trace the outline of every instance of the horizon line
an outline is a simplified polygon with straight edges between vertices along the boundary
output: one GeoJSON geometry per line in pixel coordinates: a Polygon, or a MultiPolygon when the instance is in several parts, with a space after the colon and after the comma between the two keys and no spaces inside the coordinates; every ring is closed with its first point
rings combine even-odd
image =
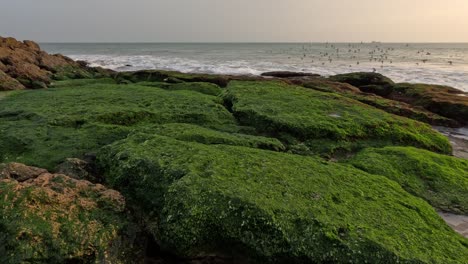
{"type": "Polygon", "coordinates": [[[37,43],[46,44],[323,44],[327,43],[332,44],[385,44],[468,44],[468,40],[467,42],[441,42],[433,41],[421,42],[411,41],[407,42],[395,41],[386,42],[382,41],[348,41],[350,42],[342,41],[311,41],[307,42],[301,41],[283,41],[279,42],[271,41],[231,41],[233,42],[225,41],[160,41],[76,41],[36,41],[37,43]]]}

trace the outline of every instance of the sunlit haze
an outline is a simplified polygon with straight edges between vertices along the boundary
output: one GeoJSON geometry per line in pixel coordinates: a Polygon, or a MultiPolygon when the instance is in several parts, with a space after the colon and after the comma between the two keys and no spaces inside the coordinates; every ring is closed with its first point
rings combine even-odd
{"type": "Polygon", "coordinates": [[[87,0],[75,1],[53,0],[0,0],[0,36],[11,36],[21,39],[32,39],[42,42],[310,42],[350,42],[371,41],[394,42],[468,42],[468,0],[462,0],[309,0],[133,0],[87,0]]]}

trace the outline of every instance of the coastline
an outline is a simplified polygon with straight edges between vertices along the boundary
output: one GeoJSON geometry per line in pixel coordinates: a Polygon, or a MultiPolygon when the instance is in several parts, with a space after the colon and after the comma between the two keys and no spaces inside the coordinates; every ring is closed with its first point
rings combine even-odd
{"type": "Polygon", "coordinates": [[[8,54],[0,59],[0,89],[15,90],[15,97],[0,91],[0,215],[0,253],[0,262],[11,263],[19,259],[61,263],[69,261],[120,263],[195,263],[226,264],[249,263],[413,263],[461,263],[468,258],[468,241],[456,219],[468,213],[468,161],[454,156],[466,145],[455,145],[435,129],[443,130],[452,141],[463,134],[468,121],[468,99],[464,92],[451,87],[427,84],[397,83],[382,74],[370,72],[356,72],[326,77],[312,73],[296,72],[268,72],[258,76],[214,75],[155,70],[116,72],[111,70],[91,67],[85,62],[45,53],[34,42],[18,42],[12,39],[0,39],[0,54],[8,54]]]}

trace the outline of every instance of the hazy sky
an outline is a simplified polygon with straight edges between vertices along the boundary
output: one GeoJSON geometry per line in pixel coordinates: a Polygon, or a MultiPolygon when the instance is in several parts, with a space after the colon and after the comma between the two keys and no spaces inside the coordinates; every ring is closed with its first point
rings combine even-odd
{"type": "Polygon", "coordinates": [[[0,35],[46,42],[184,42],[248,42],[333,41],[350,42],[367,41],[402,42],[468,42],[468,0],[0,0],[0,35]]]}

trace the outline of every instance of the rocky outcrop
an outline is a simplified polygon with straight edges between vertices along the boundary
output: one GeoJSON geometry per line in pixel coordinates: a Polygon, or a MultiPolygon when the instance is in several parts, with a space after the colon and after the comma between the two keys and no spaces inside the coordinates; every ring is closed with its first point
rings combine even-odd
{"type": "Polygon", "coordinates": [[[13,38],[6,38],[0,37],[0,91],[5,90],[15,90],[29,88],[35,89],[47,87],[53,79],[84,78],[98,77],[110,73],[106,70],[90,68],[85,65],[76,62],[69,58],[59,54],[55,55],[51,55],[41,50],[38,44],[32,41],[28,41],[20,42],[13,38]]]}
{"type": "Polygon", "coordinates": [[[422,107],[430,111],[446,117],[454,119],[465,125],[468,124],[468,93],[462,91],[451,87],[438,85],[424,84],[415,84],[401,83],[394,86],[392,94],[387,95],[389,99],[405,102],[413,105],[422,107]]]}
{"type": "Polygon", "coordinates": [[[127,250],[121,236],[123,229],[128,223],[124,212],[125,200],[119,192],[104,187],[104,186],[86,181],[73,179],[63,174],[51,174],[46,170],[17,163],[0,165],[0,240],[0,263],[7,263],[103,263],[118,263],[127,250]]]}
{"type": "Polygon", "coordinates": [[[383,96],[385,96],[392,92],[392,90],[394,83],[392,80],[378,73],[360,72],[355,73],[341,74],[329,77],[330,80],[338,82],[347,83],[357,87],[363,92],[374,93],[383,96]]]}
{"type": "MultiPolygon", "coordinates": [[[[403,111],[391,111],[392,107],[385,107],[386,109],[395,114],[403,113],[403,115],[425,122],[435,125],[458,127],[468,124],[468,93],[462,91],[451,87],[439,85],[423,84],[395,83],[387,77],[377,73],[356,72],[358,73],[341,74],[329,77],[329,80],[342,83],[346,83],[357,87],[364,93],[360,93],[361,101],[380,108],[385,105],[399,105],[403,106],[403,111]],[[381,100],[375,100],[368,94],[373,94],[381,96],[391,103],[385,103],[381,100]],[[418,112],[416,115],[412,114],[413,110],[418,112]]],[[[307,86],[311,87],[310,83],[303,86],[307,86]]]]}

